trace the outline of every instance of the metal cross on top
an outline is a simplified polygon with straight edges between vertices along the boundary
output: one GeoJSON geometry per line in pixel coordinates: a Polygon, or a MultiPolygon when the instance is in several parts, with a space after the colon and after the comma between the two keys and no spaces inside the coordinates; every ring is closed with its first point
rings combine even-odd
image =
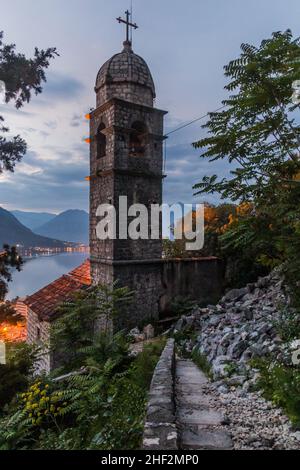
{"type": "Polygon", "coordinates": [[[131,13],[127,10],[125,13],[126,17],[126,20],[120,17],[116,20],[119,21],[117,22],[126,24],[126,42],[130,42],[129,33],[129,28],[132,28],[137,29],[138,27],[139,26],[135,23],[130,22],[131,13]]]}

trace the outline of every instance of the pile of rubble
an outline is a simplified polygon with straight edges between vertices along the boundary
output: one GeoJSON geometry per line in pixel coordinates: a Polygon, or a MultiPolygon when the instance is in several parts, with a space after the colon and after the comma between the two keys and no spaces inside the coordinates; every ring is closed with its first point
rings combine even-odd
{"type": "Polygon", "coordinates": [[[211,367],[214,380],[227,379],[219,383],[222,391],[231,386],[242,386],[247,392],[257,379],[257,370],[248,362],[253,358],[270,356],[275,360],[291,360],[292,354],[291,348],[299,346],[297,341],[290,344],[285,344],[277,333],[276,323],[280,322],[283,310],[289,306],[290,302],[289,296],[278,273],[274,272],[268,276],[260,279],[256,283],[248,284],[245,288],[231,290],[223,297],[217,305],[204,308],[197,308],[189,315],[181,318],[172,328],[173,333],[191,331],[195,334],[189,339],[185,339],[183,347],[188,351],[195,350],[205,356],[211,367]]]}

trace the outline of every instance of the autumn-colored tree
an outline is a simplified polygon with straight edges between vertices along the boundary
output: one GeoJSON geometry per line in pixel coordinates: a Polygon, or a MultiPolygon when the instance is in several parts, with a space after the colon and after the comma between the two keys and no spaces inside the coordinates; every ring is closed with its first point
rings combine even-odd
{"type": "Polygon", "coordinates": [[[177,222],[178,226],[183,224],[183,235],[182,239],[168,240],[164,240],[163,248],[164,250],[164,256],[167,258],[173,258],[213,256],[221,256],[220,250],[219,237],[224,230],[224,228],[229,222],[231,217],[235,214],[236,208],[234,204],[223,204],[216,206],[212,204],[206,203],[204,205],[204,229],[205,233],[204,240],[204,247],[199,251],[187,251],[185,247],[187,240],[184,236],[184,232],[186,233],[196,228],[196,221],[198,217],[202,217],[202,210],[198,212],[194,210],[192,213],[192,219],[189,216],[182,219],[177,222]],[[190,220],[192,220],[192,227],[190,225],[190,220]]]}

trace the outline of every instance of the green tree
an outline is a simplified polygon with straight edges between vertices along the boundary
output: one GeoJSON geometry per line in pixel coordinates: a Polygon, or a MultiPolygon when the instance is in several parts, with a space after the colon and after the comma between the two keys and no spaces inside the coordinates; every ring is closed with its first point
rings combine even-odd
{"type": "Polygon", "coordinates": [[[259,47],[243,43],[241,56],[224,67],[226,76],[230,80],[225,89],[232,94],[223,102],[225,109],[209,115],[209,121],[203,126],[208,132],[208,136],[193,144],[195,148],[203,148],[201,157],[210,161],[225,160],[230,163],[232,169],[229,177],[219,177],[215,174],[206,176],[195,187],[197,194],[219,192],[222,198],[242,202],[252,201],[253,210],[230,226],[223,239],[226,249],[237,254],[241,253],[246,259],[261,262],[270,266],[285,263],[287,277],[294,286],[295,294],[300,277],[299,235],[300,231],[300,161],[299,157],[300,141],[299,109],[300,100],[293,100],[294,83],[300,77],[300,38],[293,38],[291,31],[287,31],[273,33],[271,38],[262,41],[259,47]]]}
{"type": "MultiPolygon", "coordinates": [[[[18,110],[25,103],[30,101],[32,93],[39,94],[42,92],[42,83],[46,81],[45,69],[49,67],[50,59],[54,58],[57,54],[56,48],[49,48],[45,50],[41,50],[35,48],[33,59],[26,58],[24,54],[16,53],[16,46],[13,44],[3,44],[3,32],[0,32],[0,81],[5,84],[5,99],[6,103],[13,101],[18,110]]],[[[27,149],[26,142],[18,135],[9,139],[4,136],[9,130],[4,124],[4,118],[0,114],[0,174],[5,170],[13,172],[15,165],[25,154],[27,149]]]]}
{"type": "Polygon", "coordinates": [[[11,267],[15,268],[19,270],[21,269],[22,261],[21,257],[17,253],[16,249],[13,247],[11,248],[7,245],[5,245],[3,250],[0,254],[0,301],[3,301],[7,292],[7,282],[11,280],[11,274],[10,269],[11,267]]]}
{"type": "Polygon", "coordinates": [[[20,321],[24,320],[22,316],[17,313],[12,306],[10,302],[4,302],[4,300],[8,290],[8,286],[7,284],[11,279],[11,268],[14,268],[20,271],[22,264],[22,260],[14,247],[10,248],[9,246],[5,245],[3,250],[0,254],[0,324],[3,322],[7,322],[12,324],[16,324],[20,321]]]}
{"type": "Polygon", "coordinates": [[[212,162],[223,159],[228,161],[233,166],[230,177],[219,178],[216,174],[204,177],[195,187],[197,194],[219,192],[222,197],[234,200],[253,200],[257,202],[272,197],[273,190],[277,191],[281,184],[289,182],[292,176],[300,170],[299,152],[300,148],[300,127],[295,118],[295,111],[299,109],[300,104],[293,103],[292,99],[294,82],[299,79],[300,69],[300,38],[293,39],[291,31],[273,33],[271,39],[263,40],[259,48],[245,43],[241,45],[241,56],[224,67],[225,75],[230,81],[224,88],[233,95],[222,102],[226,108],[220,112],[210,113],[208,122],[202,127],[208,131],[209,136],[193,144],[195,148],[204,148],[201,157],[212,162]]]}
{"type": "MultiPolygon", "coordinates": [[[[25,102],[29,102],[33,92],[37,95],[42,92],[42,83],[46,81],[45,69],[48,68],[51,59],[58,55],[56,48],[49,48],[45,50],[40,50],[35,47],[34,58],[29,59],[23,54],[16,52],[16,46],[13,44],[5,44],[3,41],[3,32],[0,31],[0,87],[4,82],[5,90],[5,103],[14,102],[16,109],[21,108],[25,102]]],[[[27,147],[25,140],[19,135],[9,138],[5,136],[10,130],[4,123],[4,117],[0,114],[0,174],[4,171],[8,171],[13,172],[17,162],[19,162],[26,153],[27,147]]],[[[11,278],[10,267],[15,267],[20,270],[21,263],[21,259],[17,254],[15,248],[10,248],[5,245],[3,253],[0,253],[0,300],[3,300],[7,291],[7,283],[11,278]]],[[[7,309],[5,313],[2,306],[2,316],[7,313],[7,309]]]]}

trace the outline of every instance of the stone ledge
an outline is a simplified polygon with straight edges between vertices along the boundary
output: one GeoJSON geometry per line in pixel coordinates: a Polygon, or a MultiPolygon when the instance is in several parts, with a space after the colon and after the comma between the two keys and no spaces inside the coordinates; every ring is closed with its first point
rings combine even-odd
{"type": "MultiPolygon", "coordinates": [[[[103,113],[104,111],[112,106],[117,104],[133,108],[140,110],[145,110],[150,113],[156,113],[164,115],[168,114],[168,111],[163,110],[144,104],[137,103],[125,100],[121,98],[113,97],[111,98],[110,98],[104,103],[99,106],[90,113],[90,115],[94,117],[98,115],[103,113]]],[[[140,85],[138,86],[144,86],[142,85],[138,84],[140,85]]],[[[96,92],[96,87],[95,90],[96,92]]]]}
{"type": "Polygon", "coordinates": [[[211,257],[187,258],[162,258],[136,259],[118,260],[112,259],[102,258],[95,256],[90,256],[90,260],[93,262],[97,262],[102,264],[116,266],[120,265],[124,265],[143,264],[143,265],[150,264],[166,264],[164,265],[175,263],[182,263],[203,262],[220,261],[220,258],[215,257],[211,256],[211,257]]]}
{"type": "Polygon", "coordinates": [[[163,351],[155,369],[150,387],[146,419],[144,427],[143,445],[143,449],[152,450],[178,450],[178,445],[177,443],[178,439],[177,430],[175,422],[175,400],[174,389],[175,377],[174,373],[175,363],[175,352],[174,339],[169,339],[166,346],[163,351]]]}

